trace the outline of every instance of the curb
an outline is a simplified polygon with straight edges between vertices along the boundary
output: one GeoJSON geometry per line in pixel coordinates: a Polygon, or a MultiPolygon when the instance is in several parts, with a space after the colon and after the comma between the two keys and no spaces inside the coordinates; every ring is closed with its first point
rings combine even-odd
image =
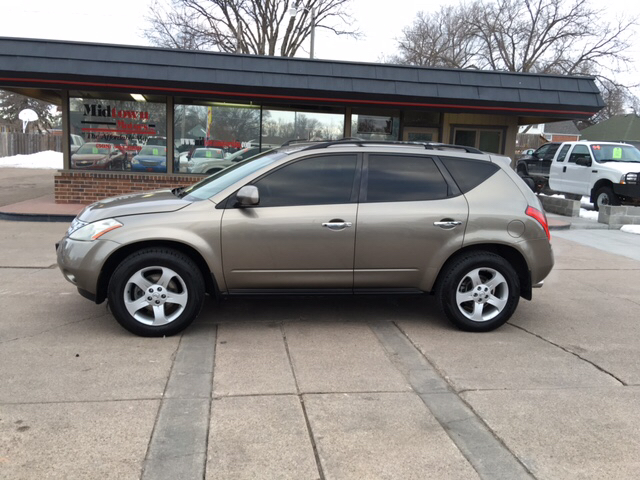
{"type": "Polygon", "coordinates": [[[72,222],[76,215],[52,214],[40,214],[22,213],[4,212],[0,212],[0,220],[33,222],[61,222],[68,223],[72,222]]]}

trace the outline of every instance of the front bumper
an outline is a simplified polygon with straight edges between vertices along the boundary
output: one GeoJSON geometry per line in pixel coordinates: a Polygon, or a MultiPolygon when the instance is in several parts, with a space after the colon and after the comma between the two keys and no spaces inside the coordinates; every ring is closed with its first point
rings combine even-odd
{"type": "Polygon", "coordinates": [[[56,245],[57,263],[65,279],[77,287],[80,292],[85,298],[96,299],[99,276],[103,266],[109,256],[119,247],[118,243],[109,240],[79,241],[65,237],[56,245]]]}
{"type": "Polygon", "coordinates": [[[614,184],[613,188],[614,192],[619,196],[627,197],[633,199],[640,200],[640,184],[614,184]]]}

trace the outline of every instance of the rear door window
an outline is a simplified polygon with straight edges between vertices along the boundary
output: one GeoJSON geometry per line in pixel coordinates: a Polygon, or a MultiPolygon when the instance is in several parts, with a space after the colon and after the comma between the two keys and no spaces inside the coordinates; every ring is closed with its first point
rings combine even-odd
{"type": "Polygon", "coordinates": [[[443,176],[432,158],[424,156],[407,156],[387,154],[373,154],[368,156],[368,166],[362,200],[369,203],[378,202],[402,202],[432,200],[446,198],[448,193],[448,186],[443,176]]]}

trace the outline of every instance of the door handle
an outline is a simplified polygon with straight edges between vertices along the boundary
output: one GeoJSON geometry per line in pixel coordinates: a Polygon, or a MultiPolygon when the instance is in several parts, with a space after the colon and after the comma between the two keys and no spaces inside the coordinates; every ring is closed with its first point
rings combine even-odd
{"type": "Polygon", "coordinates": [[[330,229],[331,230],[342,230],[344,229],[352,226],[352,222],[346,222],[342,220],[334,219],[336,220],[330,220],[332,221],[322,223],[322,226],[330,229]]]}
{"type": "Polygon", "coordinates": [[[565,173],[567,168],[565,165],[563,168],[563,173],[565,173]]]}
{"type": "Polygon", "coordinates": [[[436,226],[440,227],[444,229],[451,229],[462,224],[462,222],[460,221],[448,220],[442,220],[444,221],[434,222],[434,226],[436,226]]]}

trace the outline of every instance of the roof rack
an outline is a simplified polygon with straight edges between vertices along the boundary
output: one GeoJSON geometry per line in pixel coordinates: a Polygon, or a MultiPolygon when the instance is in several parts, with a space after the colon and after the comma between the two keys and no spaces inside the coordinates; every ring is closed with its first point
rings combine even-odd
{"type": "Polygon", "coordinates": [[[291,139],[280,145],[282,147],[300,143],[308,143],[316,145],[328,143],[336,143],[356,141],[364,141],[360,138],[356,137],[346,137],[341,139],[333,141],[317,140],[311,140],[302,138],[298,139],[291,139]]]}
{"type": "Polygon", "coordinates": [[[481,154],[485,153],[473,147],[432,142],[418,142],[396,141],[387,141],[365,140],[357,138],[345,138],[339,140],[317,143],[304,148],[304,150],[323,149],[334,145],[353,144],[362,147],[368,145],[389,145],[422,146],[428,150],[443,150],[454,149],[463,150],[468,153],[481,154]]]}

